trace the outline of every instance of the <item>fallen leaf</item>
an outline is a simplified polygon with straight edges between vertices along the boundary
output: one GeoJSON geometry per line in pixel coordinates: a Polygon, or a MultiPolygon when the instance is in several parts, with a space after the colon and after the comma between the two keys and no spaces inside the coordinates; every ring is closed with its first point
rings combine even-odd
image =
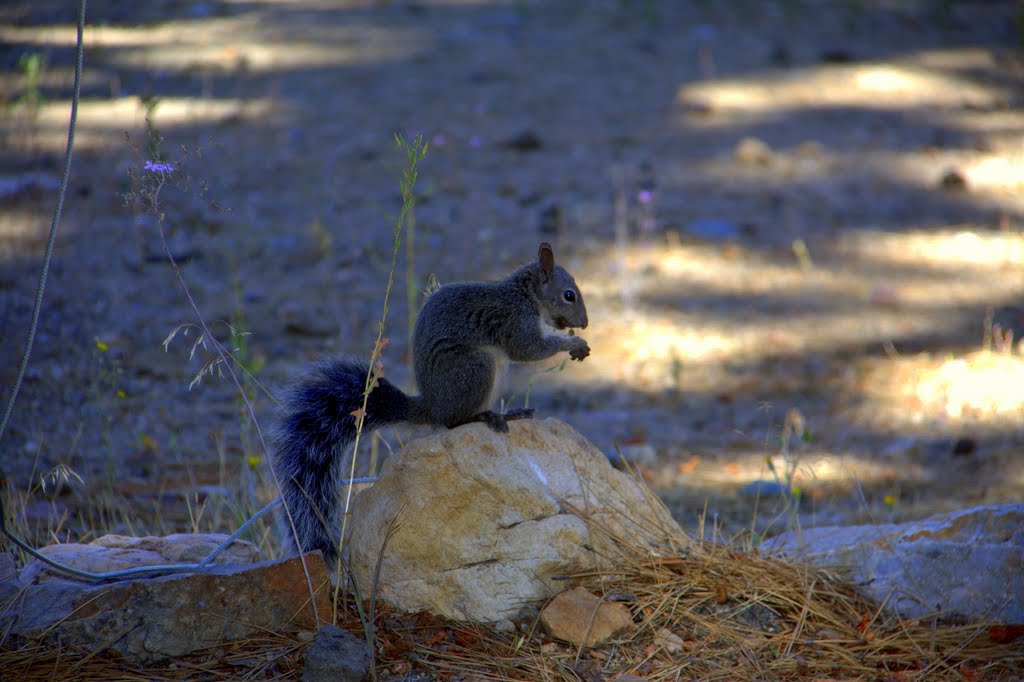
{"type": "Polygon", "coordinates": [[[992,641],[998,643],[1008,643],[1016,640],[1024,636],[1024,625],[994,625],[989,627],[989,636],[992,641]]]}

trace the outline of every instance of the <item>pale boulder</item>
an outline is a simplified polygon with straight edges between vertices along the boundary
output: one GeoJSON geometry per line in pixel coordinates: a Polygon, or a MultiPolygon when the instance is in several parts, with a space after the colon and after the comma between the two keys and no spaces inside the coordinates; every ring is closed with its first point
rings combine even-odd
{"type": "Polygon", "coordinates": [[[524,605],[539,603],[569,586],[557,577],[609,567],[625,543],[650,554],[678,551],[686,542],[682,531],[658,500],[642,483],[612,467],[603,453],[565,423],[550,419],[511,421],[509,433],[495,433],[482,424],[468,425],[411,442],[401,453],[386,462],[376,484],[355,499],[346,546],[355,583],[364,597],[369,595],[380,557],[378,597],[407,613],[424,610],[456,620],[492,622],[513,618],[524,605]]]}

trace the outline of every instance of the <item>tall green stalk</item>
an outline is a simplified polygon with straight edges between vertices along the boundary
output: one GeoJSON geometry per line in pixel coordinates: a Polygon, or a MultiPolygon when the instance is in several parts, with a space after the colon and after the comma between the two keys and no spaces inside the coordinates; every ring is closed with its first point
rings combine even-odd
{"type": "MultiPolygon", "coordinates": [[[[395,134],[397,147],[405,153],[406,159],[400,182],[402,202],[402,208],[396,220],[393,231],[394,238],[391,264],[388,275],[381,315],[378,325],[378,333],[371,354],[367,379],[364,389],[362,406],[353,413],[356,419],[356,429],[349,475],[350,480],[355,477],[356,454],[358,450],[365,418],[369,395],[378,384],[378,379],[383,375],[383,365],[380,358],[388,340],[384,335],[384,327],[388,311],[389,296],[392,287],[403,228],[415,202],[414,189],[418,174],[417,165],[427,153],[427,145],[419,134],[411,143],[395,134]]],[[[353,486],[349,485],[347,489],[339,547],[343,544],[347,529],[353,486]]],[[[341,562],[339,562],[336,586],[341,584],[340,576],[341,562]]]]}

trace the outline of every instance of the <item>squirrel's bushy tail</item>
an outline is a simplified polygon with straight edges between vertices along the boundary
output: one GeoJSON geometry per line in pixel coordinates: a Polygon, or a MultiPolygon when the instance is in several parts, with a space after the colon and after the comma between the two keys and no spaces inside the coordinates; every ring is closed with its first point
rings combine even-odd
{"type": "MultiPolygon", "coordinates": [[[[284,413],[272,435],[273,464],[282,497],[294,521],[294,531],[282,510],[282,524],[286,550],[302,553],[319,549],[332,570],[337,563],[342,521],[341,499],[347,474],[341,471],[341,462],[346,450],[355,438],[355,418],[351,413],[362,407],[368,369],[364,363],[350,360],[331,360],[315,365],[310,374],[285,395],[283,403],[284,413]]],[[[409,396],[381,377],[369,397],[363,431],[368,433],[387,424],[407,421],[420,422],[418,398],[409,396]]]]}

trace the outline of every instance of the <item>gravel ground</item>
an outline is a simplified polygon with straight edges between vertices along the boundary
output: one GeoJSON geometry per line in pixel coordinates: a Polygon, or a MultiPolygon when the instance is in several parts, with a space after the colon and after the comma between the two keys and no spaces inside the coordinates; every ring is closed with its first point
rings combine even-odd
{"type": "MultiPolygon", "coordinates": [[[[196,317],[161,248],[160,225],[203,318],[272,394],[324,353],[369,354],[383,302],[402,161],[393,136],[422,134],[431,145],[417,184],[414,243],[402,245],[388,320],[387,373],[408,387],[408,309],[430,280],[495,279],[532,256],[543,239],[576,276],[589,304],[591,358],[555,372],[546,364],[515,371],[509,396],[569,422],[610,454],[619,446],[686,524],[705,508],[730,531],[792,522],[774,488],[750,484],[791,474],[802,495],[802,523],[906,518],[979,503],[1019,500],[1023,492],[1024,350],[1007,333],[1024,330],[1024,285],[1021,8],[1014,2],[372,2],[204,2],[164,0],[135,5],[90,1],[82,101],[70,190],[32,363],[3,445],[3,473],[12,488],[49,501],[37,483],[57,466],[80,475],[58,499],[27,508],[46,523],[54,508],[69,511],[71,535],[95,524],[129,530],[189,526],[189,507],[210,495],[270,497],[258,434],[235,389],[215,368],[197,385],[189,386],[213,355],[196,338],[196,317]],[[164,186],[145,169],[157,134],[161,160],[175,165],[164,186]]],[[[70,2],[5,2],[0,14],[0,392],[5,401],[13,384],[59,178],[71,91],[75,11],[70,2]],[[36,82],[26,75],[31,54],[43,60],[36,82]]],[[[274,401],[248,380],[259,424],[269,425],[274,401]]],[[[407,431],[382,433],[393,448],[407,431]]]]}

